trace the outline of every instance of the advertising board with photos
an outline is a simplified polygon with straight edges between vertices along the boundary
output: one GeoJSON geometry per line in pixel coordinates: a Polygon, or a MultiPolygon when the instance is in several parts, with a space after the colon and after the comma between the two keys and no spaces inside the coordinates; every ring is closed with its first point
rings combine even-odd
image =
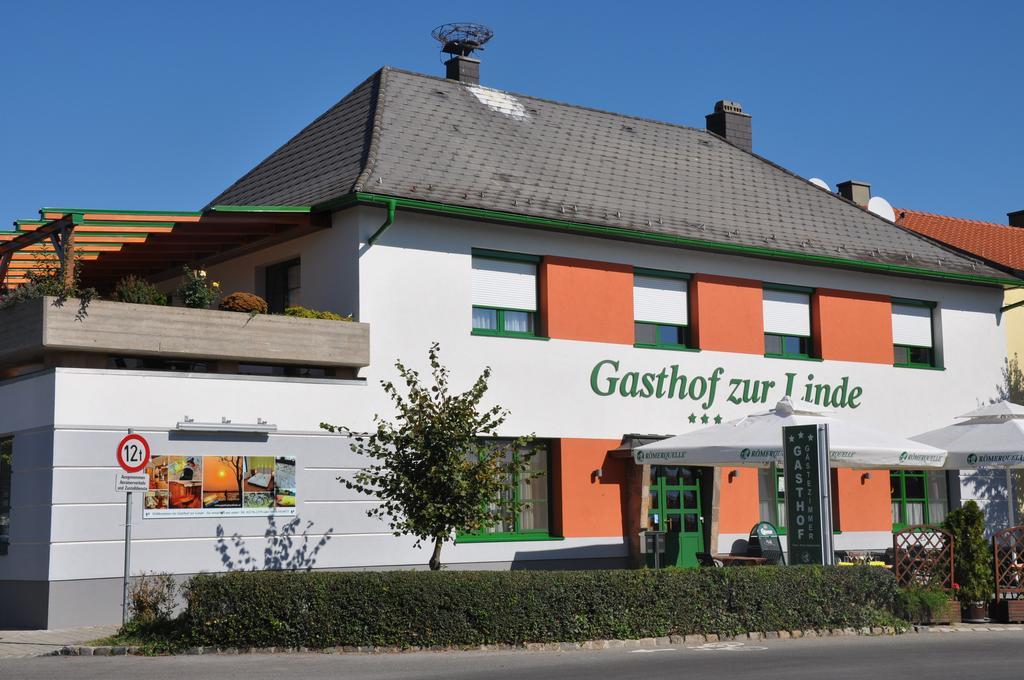
{"type": "Polygon", "coordinates": [[[143,518],[232,517],[279,515],[294,515],[296,511],[296,463],[293,457],[255,456],[163,456],[153,456],[146,470],[149,480],[149,490],[145,493],[143,518]]]}

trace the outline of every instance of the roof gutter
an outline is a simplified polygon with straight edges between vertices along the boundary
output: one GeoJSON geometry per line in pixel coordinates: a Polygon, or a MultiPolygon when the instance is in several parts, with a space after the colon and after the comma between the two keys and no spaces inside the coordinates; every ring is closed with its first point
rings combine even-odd
{"type": "Polygon", "coordinates": [[[367,246],[372,246],[394,222],[397,204],[397,199],[385,199],[387,210],[387,216],[384,222],[367,240],[367,246]]]}
{"type": "Polygon", "coordinates": [[[629,228],[597,225],[464,206],[360,192],[355,192],[339,199],[314,206],[314,211],[339,208],[356,203],[384,204],[389,206],[389,217],[367,243],[372,243],[393,221],[393,205],[413,210],[565,231],[604,237],[621,238],[638,241],[693,248],[715,252],[789,261],[817,265],[833,266],[884,273],[955,282],[1005,287],[1021,285],[1021,279],[1007,278],[952,272],[943,272],[908,266],[866,261],[735,244],[723,243],[687,237],[648,232],[629,228]]]}

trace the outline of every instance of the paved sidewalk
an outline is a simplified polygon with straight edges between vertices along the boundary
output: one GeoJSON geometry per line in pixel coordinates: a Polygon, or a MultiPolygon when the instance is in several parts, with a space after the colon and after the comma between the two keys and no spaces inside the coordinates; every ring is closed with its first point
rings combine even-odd
{"type": "Polygon", "coordinates": [[[17,658],[38,656],[54,652],[67,645],[77,645],[111,635],[117,631],[120,626],[114,625],[55,630],[24,630],[0,631],[0,658],[17,658]]]}

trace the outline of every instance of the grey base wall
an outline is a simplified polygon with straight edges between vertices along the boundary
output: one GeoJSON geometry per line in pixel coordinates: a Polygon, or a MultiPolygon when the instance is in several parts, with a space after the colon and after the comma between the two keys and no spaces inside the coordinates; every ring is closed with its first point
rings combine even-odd
{"type": "MultiPolygon", "coordinates": [[[[117,578],[49,582],[37,581],[0,581],[0,629],[57,629],[95,625],[120,624],[122,619],[122,580],[117,578]]],[[[612,558],[518,560],[505,562],[470,563],[446,565],[447,570],[521,570],[611,569],[626,568],[626,557],[612,558]]],[[[374,567],[372,571],[383,571],[391,569],[426,569],[426,565],[402,565],[391,567],[374,567]]],[[[176,574],[175,579],[182,585],[192,574],[176,574]]],[[[361,571],[367,569],[353,568],[343,571],[361,571]]]]}

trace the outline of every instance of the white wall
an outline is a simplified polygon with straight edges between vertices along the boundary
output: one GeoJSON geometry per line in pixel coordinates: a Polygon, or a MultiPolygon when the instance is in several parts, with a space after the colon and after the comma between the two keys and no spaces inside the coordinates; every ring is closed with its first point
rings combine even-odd
{"type": "MultiPolygon", "coordinates": [[[[373,365],[363,373],[369,381],[394,375],[391,365],[396,357],[422,368],[430,340],[441,341],[444,360],[452,366],[455,378],[466,385],[488,364],[494,371],[489,398],[513,411],[505,429],[509,433],[535,432],[540,436],[617,437],[627,432],[681,433],[692,427],[685,418],[694,410],[692,402],[597,396],[590,388],[590,370],[602,359],[618,360],[623,370],[654,371],[676,363],[685,374],[708,376],[717,367],[725,368],[725,376],[783,381],[786,372],[836,383],[844,376],[865,389],[861,408],[843,411],[841,416],[906,436],[938,427],[995,396],[1005,351],[1005,339],[997,317],[1003,294],[998,289],[949,284],[697,252],[420,215],[399,210],[397,221],[375,245],[363,251],[360,263],[361,319],[370,323],[373,365]],[[470,335],[472,247],[542,255],[551,254],[685,272],[736,276],[776,283],[834,288],[937,301],[943,329],[944,371],[915,370],[865,363],[793,361],[719,352],[688,353],[600,343],[554,340],[543,342],[470,335]]],[[[760,408],[723,402],[721,395],[709,413],[732,419],[760,408]]],[[[382,210],[360,210],[360,233],[365,240],[382,210]]]]}
{"type": "Polygon", "coordinates": [[[37,579],[47,572],[49,560],[50,506],[50,472],[52,464],[52,433],[55,375],[51,371],[0,383],[0,436],[14,435],[11,503],[10,546],[8,555],[0,555],[0,581],[37,579]]]}

